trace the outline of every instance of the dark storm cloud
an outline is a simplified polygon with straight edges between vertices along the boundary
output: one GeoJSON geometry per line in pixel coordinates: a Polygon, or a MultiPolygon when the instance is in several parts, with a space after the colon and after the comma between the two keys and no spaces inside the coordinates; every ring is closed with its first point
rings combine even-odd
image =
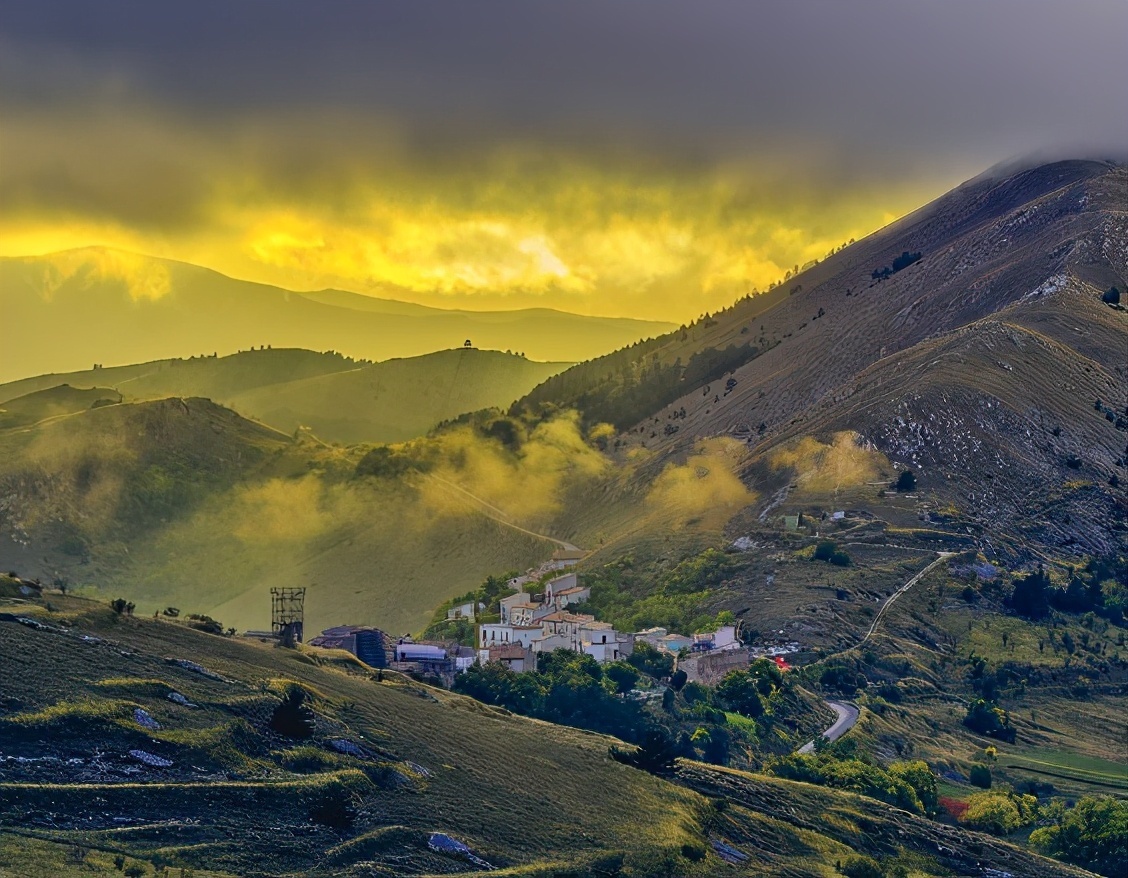
{"type": "Polygon", "coordinates": [[[664,0],[470,3],[417,0],[413,2],[200,2],[188,3],[54,2],[11,4],[1,15],[3,99],[8,106],[144,100],[200,119],[329,107],[396,122],[419,150],[446,152],[516,140],[553,142],[563,148],[605,150],[619,146],[706,160],[799,150],[851,168],[914,165],[930,160],[984,163],[1026,150],[1087,145],[1106,150],[1127,144],[1128,4],[1118,0],[1064,3],[1023,0],[960,2],[668,2],[664,0]]]}

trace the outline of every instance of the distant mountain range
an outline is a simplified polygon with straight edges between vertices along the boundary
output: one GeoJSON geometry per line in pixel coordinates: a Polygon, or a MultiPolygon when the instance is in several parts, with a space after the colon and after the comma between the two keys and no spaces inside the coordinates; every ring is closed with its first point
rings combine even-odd
{"type": "Polygon", "coordinates": [[[0,385],[0,429],[88,409],[94,404],[120,400],[135,401],[198,396],[226,405],[243,415],[289,433],[300,427],[309,428],[320,439],[344,443],[399,442],[422,435],[438,423],[481,408],[506,407],[548,377],[568,367],[569,363],[541,363],[503,352],[461,348],[377,363],[355,361],[339,354],[290,349],[247,350],[227,357],[159,360],[141,364],[45,375],[0,385]]]}
{"type": "Polygon", "coordinates": [[[478,348],[519,352],[534,360],[579,362],[672,329],[668,323],[620,318],[588,317],[546,309],[487,312],[445,310],[333,290],[304,293],[234,279],[198,266],[105,248],[85,248],[41,257],[0,258],[0,310],[6,327],[19,327],[6,333],[4,357],[0,358],[0,382],[46,373],[89,369],[92,364],[117,365],[178,357],[233,353],[262,345],[338,352],[358,359],[383,360],[421,355],[462,345],[468,338],[478,348]]]}

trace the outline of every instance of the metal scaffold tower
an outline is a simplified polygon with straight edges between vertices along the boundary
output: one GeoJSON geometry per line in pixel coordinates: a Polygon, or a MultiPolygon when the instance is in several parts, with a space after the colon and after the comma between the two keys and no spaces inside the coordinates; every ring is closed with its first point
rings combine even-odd
{"type": "Polygon", "coordinates": [[[280,638],[288,637],[298,642],[302,641],[303,635],[305,587],[299,588],[271,588],[272,608],[272,632],[280,638]]]}

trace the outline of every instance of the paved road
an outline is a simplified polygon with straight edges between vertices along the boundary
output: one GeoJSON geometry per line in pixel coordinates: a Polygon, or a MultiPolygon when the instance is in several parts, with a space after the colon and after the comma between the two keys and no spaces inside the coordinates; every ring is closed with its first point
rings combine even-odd
{"type": "MultiPolygon", "coordinates": [[[[856,706],[844,702],[832,701],[826,703],[837,713],[837,720],[821,735],[831,741],[837,740],[849,731],[855,724],[859,717],[859,710],[856,706]]],[[[797,752],[801,754],[810,753],[814,751],[816,741],[812,740],[801,747],[797,752]]]]}

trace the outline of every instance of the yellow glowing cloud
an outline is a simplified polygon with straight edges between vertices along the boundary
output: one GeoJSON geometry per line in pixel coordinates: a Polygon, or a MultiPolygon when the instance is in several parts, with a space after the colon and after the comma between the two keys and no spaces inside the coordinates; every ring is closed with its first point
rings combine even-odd
{"type": "Polygon", "coordinates": [[[689,456],[683,465],[669,464],[654,482],[646,501],[655,514],[684,524],[703,517],[725,520],[739,509],[753,502],[756,496],[743,483],[738,474],[747,449],[742,443],[726,438],[715,438],[698,443],[694,453],[689,456]]]}
{"type": "Polygon", "coordinates": [[[861,485],[878,477],[886,464],[882,455],[870,446],[860,443],[858,434],[848,431],[836,433],[830,443],[823,443],[807,435],[772,453],[770,463],[774,469],[792,469],[796,474],[795,483],[800,489],[818,493],[836,492],[844,488],[861,485]]]}
{"type": "MultiPolygon", "coordinates": [[[[475,308],[549,306],[590,314],[649,317],[682,322],[780,280],[784,272],[883,225],[944,187],[936,183],[877,189],[839,180],[820,186],[792,168],[712,168],[649,160],[577,158],[546,148],[509,149],[428,164],[388,139],[368,152],[342,141],[341,155],[307,156],[292,129],[249,128],[239,136],[197,131],[142,117],[118,120],[111,132],[96,117],[53,127],[30,118],[7,120],[0,142],[9,159],[0,166],[0,190],[43,177],[56,165],[69,169],[73,200],[62,207],[36,203],[34,193],[6,206],[0,221],[0,255],[28,255],[99,244],[202,264],[234,276],[298,289],[343,288],[417,302],[475,308]]],[[[165,295],[168,282],[119,263],[99,268],[124,281],[137,300],[165,295]]]]}
{"type": "Polygon", "coordinates": [[[122,284],[128,294],[134,301],[159,299],[172,291],[168,267],[128,251],[97,249],[95,250],[62,252],[54,254],[50,262],[50,269],[39,278],[38,294],[49,302],[64,283],[81,276],[89,283],[109,281],[116,281],[122,284]]]}

